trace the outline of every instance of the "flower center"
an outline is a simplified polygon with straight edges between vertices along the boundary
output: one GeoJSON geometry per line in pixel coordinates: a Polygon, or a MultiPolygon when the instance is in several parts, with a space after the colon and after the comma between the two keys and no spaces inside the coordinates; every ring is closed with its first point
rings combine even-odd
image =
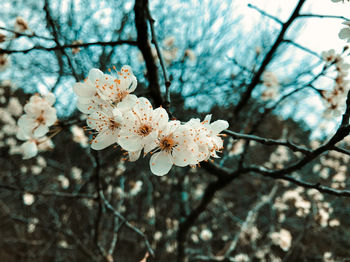
{"type": "Polygon", "coordinates": [[[145,124],[141,126],[137,132],[140,136],[144,136],[144,137],[148,135],[150,132],[151,134],[152,128],[152,127],[146,124],[145,124]]]}
{"type": "Polygon", "coordinates": [[[120,102],[128,95],[129,95],[129,92],[127,91],[121,91],[123,92],[118,92],[116,97],[115,98],[114,102],[113,100],[113,105],[116,105],[120,102]]]}
{"type": "Polygon", "coordinates": [[[170,152],[177,144],[176,143],[172,137],[172,135],[165,137],[160,140],[159,147],[160,147],[162,151],[170,152]]]}
{"type": "Polygon", "coordinates": [[[45,123],[45,118],[43,116],[44,111],[42,110],[40,115],[39,116],[36,120],[37,124],[38,123],[40,124],[38,125],[43,124],[45,123]]]}
{"type": "Polygon", "coordinates": [[[120,123],[119,123],[112,119],[109,119],[109,127],[111,130],[115,130],[119,128],[120,127],[120,123]]]}

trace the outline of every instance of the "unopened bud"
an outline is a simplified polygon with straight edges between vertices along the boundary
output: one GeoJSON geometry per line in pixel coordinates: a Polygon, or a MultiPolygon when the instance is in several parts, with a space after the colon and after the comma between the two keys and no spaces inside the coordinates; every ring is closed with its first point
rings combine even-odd
{"type": "Polygon", "coordinates": [[[0,34],[0,43],[1,43],[5,42],[6,38],[6,35],[2,34],[1,32],[0,34]]]}
{"type": "Polygon", "coordinates": [[[16,19],[15,23],[15,27],[16,31],[20,32],[24,32],[29,29],[28,23],[24,20],[25,19],[19,16],[16,19]]]}

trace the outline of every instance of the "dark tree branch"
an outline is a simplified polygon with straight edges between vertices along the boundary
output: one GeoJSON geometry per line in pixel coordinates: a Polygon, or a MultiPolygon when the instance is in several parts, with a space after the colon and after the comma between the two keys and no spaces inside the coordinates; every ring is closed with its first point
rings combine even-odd
{"type": "Polygon", "coordinates": [[[275,179],[279,179],[283,180],[288,181],[296,185],[306,188],[315,189],[319,191],[320,192],[325,193],[331,195],[345,197],[350,197],[350,190],[339,190],[328,187],[323,185],[319,183],[312,183],[298,179],[292,176],[288,175],[280,174],[280,172],[278,171],[272,171],[261,167],[257,167],[251,166],[253,167],[248,167],[247,170],[260,174],[264,176],[269,177],[275,179]]]}
{"type": "MultiPolygon", "coordinates": [[[[103,214],[103,202],[100,196],[100,194],[98,194],[98,199],[97,197],[98,203],[98,208],[96,216],[95,225],[94,238],[93,240],[101,256],[107,261],[108,261],[106,252],[103,247],[99,244],[100,226],[101,221],[103,214]]],[[[98,151],[96,151],[91,149],[90,153],[93,161],[94,174],[95,184],[95,188],[96,192],[102,191],[100,179],[100,160],[99,156],[98,151]]]]}
{"type": "Polygon", "coordinates": [[[350,151],[336,146],[335,145],[332,149],[332,150],[345,154],[350,156],[350,151]]]}
{"type": "Polygon", "coordinates": [[[149,83],[150,92],[153,99],[157,108],[162,105],[164,101],[163,101],[160,90],[160,86],[158,80],[158,69],[155,61],[152,54],[152,50],[149,41],[147,20],[148,22],[148,16],[147,12],[148,8],[148,0],[136,0],[134,8],[135,16],[135,22],[137,33],[137,44],[142,54],[146,64],[147,72],[147,76],[149,83]]]}
{"type": "Polygon", "coordinates": [[[311,152],[311,150],[307,148],[300,146],[297,145],[290,141],[277,140],[266,138],[264,138],[253,135],[242,134],[228,130],[225,130],[222,132],[236,139],[243,139],[253,141],[266,145],[276,145],[285,146],[296,152],[301,152],[305,154],[307,154],[311,152]]]}
{"type": "Polygon", "coordinates": [[[88,43],[77,44],[57,45],[53,47],[34,46],[34,47],[28,49],[16,50],[12,50],[0,49],[0,54],[5,53],[9,54],[14,53],[27,53],[36,50],[50,51],[61,50],[69,48],[80,47],[85,48],[91,46],[114,46],[127,44],[128,45],[136,46],[138,42],[131,40],[118,40],[116,41],[105,42],[101,41],[88,43]]]}

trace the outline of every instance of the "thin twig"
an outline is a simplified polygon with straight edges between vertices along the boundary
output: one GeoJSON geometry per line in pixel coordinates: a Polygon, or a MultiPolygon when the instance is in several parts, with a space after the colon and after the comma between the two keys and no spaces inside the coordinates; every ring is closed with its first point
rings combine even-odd
{"type": "Polygon", "coordinates": [[[320,59],[323,59],[319,54],[306,47],[302,46],[302,45],[297,43],[293,41],[288,39],[284,39],[283,42],[290,44],[310,54],[320,59]]]}
{"type": "Polygon", "coordinates": [[[163,74],[165,85],[166,90],[165,95],[164,106],[167,111],[170,112],[169,109],[171,100],[170,99],[170,88],[171,82],[168,77],[168,75],[164,61],[157,39],[157,37],[155,33],[154,25],[155,21],[151,16],[149,8],[147,8],[147,13],[151,31],[152,38],[152,42],[154,45],[156,49],[157,53],[159,59],[163,74]]]}
{"type": "Polygon", "coordinates": [[[46,36],[37,35],[34,31],[32,34],[28,34],[20,32],[3,27],[0,26],[0,30],[2,30],[13,33],[14,34],[17,36],[22,36],[30,38],[34,38],[33,37],[42,39],[52,41],[54,41],[54,38],[44,37],[46,36]]]}
{"type": "Polygon", "coordinates": [[[19,50],[12,50],[0,49],[0,54],[5,53],[9,54],[14,53],[27,53],[36,50],[50,51],[61,50],[69,48],[79,47],[84,48],[91,46],[114,46],[127,44],[128,45],[136,46],[137,42],[132,40],[120,40],[116,41],[109,41],[107,42],[101,41],[86,43],[79,44],[75,44],[57,45],[53,47],[35,46],[31,48],[19,50]]]}
{"type": "Polygon", "coordinates": [[[350,19],[346,17],[342,16],[332,15],[313,14],[301,14],[300,13],[299,18],[327,18],[336,19],[340,19],[348,21],[350,21],[350,19]]]}
{"type": "Polygon", "coordinates": [[[297,145],[290,141],[277,140],[266,138],[260,137],[253,135],[242,134],[228,130],[225,130],[222,132],[236,139],[242,139],[254,141],[266,145],[276,145],[285,146],[296,152],[301,152],[305,154],[307,154],[311,152],[311,150],[307,148],[300,146],[297,145]]]}
{"type": "Polygon", "coordinates": [[[256,6],[249,3],[248,6],[248,7],[256,10],[263,15],[269,18],[282,25],[283,25],[283,22],[278,18],[269,14],[266,12],[262,10],[256,6]]]}
{"type": "Polygon", "coordinates": [[[40,196],[57,197],[70,198],[75,199],[73,198],[82,199],[90,199],[97,200],[97,196],[92,195],[88,194],[67,193],[63,192],[43,192],[30,190],[18,188],[10,185],[0,184],[0,188],[12,191],[23,193],[28,193],[36,196],[40,196]]]}

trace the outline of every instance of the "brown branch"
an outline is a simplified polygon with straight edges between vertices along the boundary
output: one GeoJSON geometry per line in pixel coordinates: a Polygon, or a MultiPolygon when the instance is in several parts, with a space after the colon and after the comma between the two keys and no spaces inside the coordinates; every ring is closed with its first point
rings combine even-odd
{"type": "Polygon", "coordinates": [[[137,33],[137,44],[142,54],[146,64],[147,72],[147,76],[149,83],[150,92],[153,99],[156,107],[158,107],[162,105],[164,101],[163,101],[160,90],[160,86],[158,80],[158,69],[155,61],[152,54],[152,50],[149,42],[148,31],[148,27],[147,23],[148,17],[147,13],[148,7],[148,0],[136,0],[134,8],[135,18],[135,22],[137,33]]]}

